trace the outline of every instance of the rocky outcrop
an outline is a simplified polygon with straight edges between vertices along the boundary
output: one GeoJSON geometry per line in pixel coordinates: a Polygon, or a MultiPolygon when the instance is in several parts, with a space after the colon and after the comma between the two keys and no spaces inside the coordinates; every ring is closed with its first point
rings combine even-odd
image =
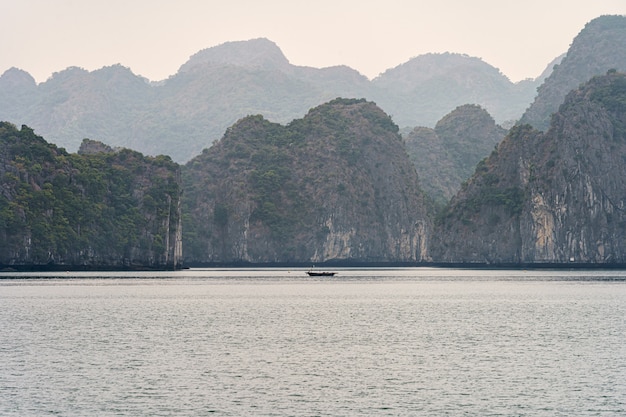
{"type": "Polygon", "coordinates": [[[431,225],[424,197],[420,190],[415,169],[409,160],[397,127],[386,114],[372,103],[362,100],[338,99],[311,110],[303,119],[295,120],[286,126],[271,123],[260,116],[251,116],[241,120],[227,131],[223,139],[184,166],[185,208],[189,216],[185,228],[186,262],[319,262],[331,260],[376,261],[419,261],[427,259],[428,239],[431,225]]]}
{"type": "Polygon", "coordinates": [[[525,125],[515,127],[489,158],[479,165],[475,174],[454,199],[439,220],[432,248],[433,259],[446,262],[527,263],[626,263],[626,163],[623,157],[626,151],[626,75],[611,71],[606,76],[598,77],[569,94],[557,113],[553,117],[550,129],[544,134],[525,125]]]}
{"type": "Polygon", "coordinates": [[[95,141],[86,141],[82,155],[70,154],[48,143],[24,125],[20,130],[3,121],[0,125],[0,266],[18,268],[77,268],[92,269],[113,268],[178,268],[182,264],[181,182],[179,166],[166,157],[149,158],[128,149],[115,150],[95,141]]]}

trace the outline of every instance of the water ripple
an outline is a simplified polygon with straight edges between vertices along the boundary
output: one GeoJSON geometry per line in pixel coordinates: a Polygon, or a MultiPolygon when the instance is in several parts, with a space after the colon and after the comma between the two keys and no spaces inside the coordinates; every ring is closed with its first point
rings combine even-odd
{"type": "Polygon", "coordinates": [[[404,273],[380,279],[318,281],[285,279],[283,270],[277,277],[188,279],[176,280],[116,278],[63,281],[4,281],[0,283],[0,416],[62,415],[73,416],[391,416],[616,416],[626,411],[626,285],[619,281],[554,280],[500,279],[429,280],[408,278],[404,273]]]}

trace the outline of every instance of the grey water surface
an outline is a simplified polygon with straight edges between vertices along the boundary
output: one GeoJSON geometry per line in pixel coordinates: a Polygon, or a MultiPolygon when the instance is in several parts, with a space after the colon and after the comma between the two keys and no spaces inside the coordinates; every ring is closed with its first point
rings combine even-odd
{"type": "Polygon", "coordinates": [[[626,271],[489,271],[410,268],[404,269],[340,269],[334,278],[308,278],[303,270],[192,270],[163,273],[0,273],[0,416],[568,416],[626,416],[626,271]]]}

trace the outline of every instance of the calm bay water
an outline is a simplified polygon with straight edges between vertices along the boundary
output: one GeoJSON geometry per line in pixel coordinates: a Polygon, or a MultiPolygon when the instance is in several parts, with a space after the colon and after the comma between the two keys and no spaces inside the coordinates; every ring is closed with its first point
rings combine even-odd
{"type": "Polygon", "coordinates": [[[340,270],[337,278],[307,278],[302,270],[192,270],[169,273],[136,273],[0,274],[0,416],[444,416],[626,416],[626,271],[471,271],[438,269],[340,270]]]}

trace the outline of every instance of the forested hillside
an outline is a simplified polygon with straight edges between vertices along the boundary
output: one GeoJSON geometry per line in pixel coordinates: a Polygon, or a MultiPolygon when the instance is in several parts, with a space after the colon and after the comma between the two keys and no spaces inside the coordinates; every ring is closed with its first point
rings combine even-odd
{"type": "Polygon", "coordinates": [[[0,266],[66,268],[175,268],[182,262],[181,243],[180,179],[179,168],[169,157],[148,158],[135,151],[125,149],[115,150],[87,141],[81,154],[70,154],[34,134],[33,130],[25,126],[19,130],[12,124],[0,122],[0,266]]]}

